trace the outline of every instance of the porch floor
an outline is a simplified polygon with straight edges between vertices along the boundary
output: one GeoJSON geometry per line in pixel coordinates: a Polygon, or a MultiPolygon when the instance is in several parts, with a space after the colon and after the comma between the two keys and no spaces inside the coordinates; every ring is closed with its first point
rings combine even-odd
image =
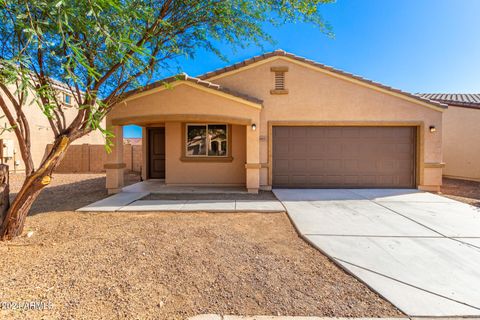
{"type": "Polygon", "coordinates": [[[163,180],[146,180],[148,181],[139,182],[123,188],[121,192],[76,210],[78,211],[95,212],[113,212],[118,211],[143,212],[147,211],[154,212],[269,212],[285,212],[285,209],[281,202],[277,200],[273,193],[267,192],[260,194],[249,194],[245,188],[239,187],[214,187],[166,186],[163,180]]]}
{"type": "Polygon", "coordinates": [[[154,179],[150,179],[145,181],[140,182],[127,186],[122,189],[122,192],[129,193],[142,193],[146,192],[150,193],[167,194],[209,194],[214,193],[223,194],[248,193],[247,189],[243,187],[227,187],[193,186],[173,186],[165,184],[164,180],[154,179]]]}

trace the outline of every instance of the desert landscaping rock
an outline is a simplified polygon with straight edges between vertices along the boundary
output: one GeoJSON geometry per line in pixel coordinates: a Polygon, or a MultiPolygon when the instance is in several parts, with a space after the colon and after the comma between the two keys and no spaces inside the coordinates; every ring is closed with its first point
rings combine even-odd
{"type": "MultiPolygon", "coordinates": [[[[47,319],[183,319],[200,314],[243,315],[335,316],[350,317],[390,317],[403,316],[399,311],[364,285],[340,269],[322,254],[300,239],[284,213],[259,214],[255,213],[140,213],[121,212],[89,213],[57,209],[45,205],[43,210],[27,218],[26,229],[36,232],[32,238],[21,237],[9,242],[0,243],[0,301],[34,300],[51,301],[54,309],[28,314],[4,310],[0,311],[0,319],[22,319],[35,317],[47,319]]],[[[104,187],[104,179],[98,178],[84,184],[77,175],[62,177],[64,184],[54,182],[50,188],[55,188],[55,193],[49,192],[42,199],[49,203],[56,193],[69,195],[69,206],[77,208],[85,204],[83,193],[104,187]]]]}

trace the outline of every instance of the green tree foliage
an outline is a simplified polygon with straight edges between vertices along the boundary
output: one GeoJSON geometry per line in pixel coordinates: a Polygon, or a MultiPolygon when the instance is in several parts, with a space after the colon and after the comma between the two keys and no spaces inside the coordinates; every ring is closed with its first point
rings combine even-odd
{"type": "MultiPolygon", "coordinates": [[[[27,168],[27,178],[23,188],[43,188],[71,142],[94,130],[102,130],[108,139],[111,134],[99,125],[112,106],[119,102],[124,92],[146,83],[171,67],[175,58],[182,56],[193,56],[198,49],[205,49],[223,57],[216,44],[223,43],[237,48],[272,40],[263,28],[268,24],[279,25],[289,22],[307,22],[315,25],[329,35],[330,30],[324,23],[319,12],[320,6],[333,0],[52,0],[0,0],[0,93],[0,106],[19,142],[21,154],[27,168]],[[30,153],[30,133],[28,119],[24,109],[26,102],[33,100],[48,119],[55,137],[52,143],[54,147],[39,168],[34,168],[30,153]],[[59,85],[71,92],[77,109],[74,119],[66,119],[58,93],[59,85]],[[7,102],[14,106],[9,110],[7,102]]],[[[10,210],[28,210],[30,205],[19,206],[14,200],[10,210]]],[[[18,222],[18,214],[9,212],[8,219],[18,222]]],[[[4,220],[0,233],[7,234],[4,220]]]]}

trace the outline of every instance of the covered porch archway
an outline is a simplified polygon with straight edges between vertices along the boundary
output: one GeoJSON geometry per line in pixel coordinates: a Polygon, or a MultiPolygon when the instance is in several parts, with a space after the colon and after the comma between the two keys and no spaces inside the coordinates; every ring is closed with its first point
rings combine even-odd
{"type": "Polygon", "coordinates": [[[260,183],[259,130],[261,104],[198,83],[187,80],[178,80],[166,87],[158,88],[132,95],[113,108],[112,112],[107,115],[107,125],[115,135],[112,151],[105,166],[107,173],[107,188],[109,193],[118,193],[123,186],[123,171],[125,167],[123,160],[123,126],[133,124],[142,126],[143,157],[142,176],[144,180],[160,177],[163,165],[165,184],[184,186],[243,186],[250,192],[258,192],[260,183]]]}

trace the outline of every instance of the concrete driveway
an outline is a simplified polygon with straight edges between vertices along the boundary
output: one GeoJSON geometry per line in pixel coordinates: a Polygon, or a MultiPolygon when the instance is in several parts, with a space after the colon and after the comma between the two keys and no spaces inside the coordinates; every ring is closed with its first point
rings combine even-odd
{"type": "Polygon", "coordinates": [[[331,258],[347,271],[361,280],[409,316],[480,316],[480,209],[437,195],[416,190],[368,189],[278,189],[273,191],[278,199],[282,201],[299,233],[308,241],[331,258]]]}

